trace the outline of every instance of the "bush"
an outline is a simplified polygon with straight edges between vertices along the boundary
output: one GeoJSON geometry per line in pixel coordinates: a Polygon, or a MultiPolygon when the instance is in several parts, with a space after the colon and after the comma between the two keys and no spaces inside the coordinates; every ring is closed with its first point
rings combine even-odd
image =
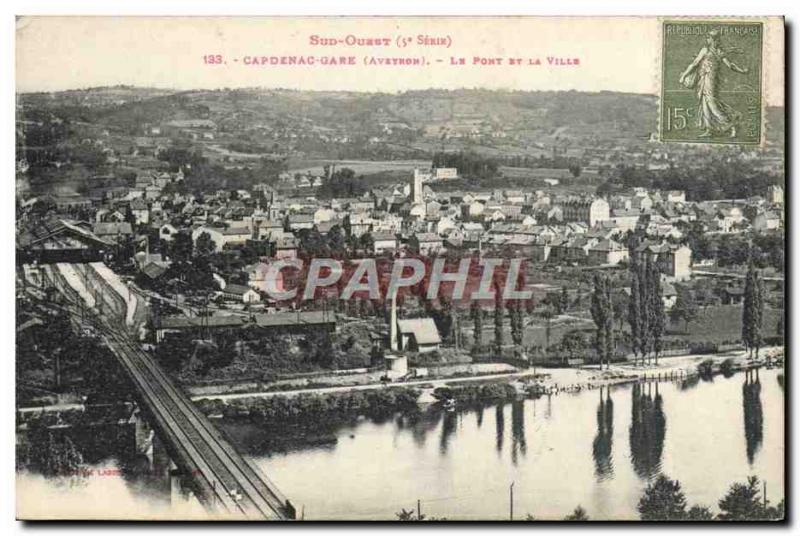
{"type": "Polygon", "coordinates": [[[637,506],[641,519],[645,521],[667,521],[684,519],[686,510],[686,499],[679,482],[672,480],[661,474],[656,480],[648,485],[637,506]]]}
{"type": "Polygon", "coordinates": [[[263,372],[260,377],[261,382],[266,383],[273,383],[279,379],[278,375],[274,373],[270,372],[263,372]]]}
{"type": "Polygon", "coordinates": [[[707,359],[699,363],[697,367],[698,373],[701,377],[705,379],[710,378],[713,374],[713,360],[707,359]]]}
{"type": "Polygon", "coordinates": [[[758,478],[754,476],[749,476],[746,482],[738,482],[731,485],[727,494],[719,501],[718,505],[721,511],[718,518],[725,521],[781,520],[784,516],[784,506],[783,501],[776,507],[771,507],[763,501],[760,491],[761,486],[758,478]]]}
{"type": "Polygon", "coordinates": [[[733,358],[726,358],[720,365],[720,369],[722,373],[725,377],[729,377],[733,375],[734,371],[734,367],[735,363],[733,358]]]}
{"type": "Polygon", "coordinates": [[[693,342],[689,344],[689,352],[692,354],[697,354],[701,355],[708,354],[713,354],[718,352],[718,346],[716,343],[708,341],[702,341],[700,342],[693,342]]]}
{"type": "Polygon", "coordinates": [[[464,402],[475,402],[485,400],[503,400],[516,397],[516,389],[508,383],[487,383],[489,384],[478,385],[472,384],[448,387],[441,387],[434,390],[433,396],[439,400],[453,399],[464,402]]]}
{"type": "Polygon", "coordinates": [[[436,399],[440,401],[449,399],[454,398],[453,390],[448,387],[438,387],[433,390],[433,395],[436,399]]]}
{"type": "Polygon", "coordinates": [[[263,423],[283,423],[302,420],[311,421],[326,420],[339,417],[350,417],[362,415],[373,417],[387,416],[399,411],[409,411],[417,408],[416,401],[420,392],[410,388],[397,388],[322,394],[310,393],[303,393],[290,397],[279,395],[267,398],[257,397],[238,399],[219,408],[216,404],[217,400],[203,403],[200,408],[207,414],[220,412],[226,417],[243,417],[249,415],[252,420],[263,423]]]}

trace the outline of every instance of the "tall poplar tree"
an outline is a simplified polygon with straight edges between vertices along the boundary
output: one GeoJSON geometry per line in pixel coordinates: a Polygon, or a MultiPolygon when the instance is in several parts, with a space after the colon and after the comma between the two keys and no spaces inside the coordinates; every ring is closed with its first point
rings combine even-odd
{"type": "Polygon", "coordinates": [[[749,262],[748,271],[745,279],[744,300],[742,316],[742,337],[743,343],[747,349],[751,358],[753,357],[753,350],[757,359],[759,350],[763,342],[762,335],[764,301],[763,298],[763,283],[761,279],[760,272],[755,268],[752,258],[749,262]]]}
{"type": "Polygon", "coordinates": [[[614,310],[612,286],[606,277],[604,306],[606,307],[604,318],[604,329],[606,333],[605,338],[605,355],[607,367],[610,369],[611,360],[615,353],[616,347],[614,328],[614,310]]]}
{"type": "Polygon", "coordinates": [[[603,364],[603,360],[606,345],[605,340],[606,333],[605,328],[605,307],[603,302],[605,295],[605,280],[599,273],[595,273],[594,278],[594,289],[592,294],[590,310],[594,322],[596,327],[596,334],[594,342],[595,349],[601,369],[603,364]]]}
{"type": "Polygon", "coordinates": [[[756,287],[756,296],[754,342],[756,352],[756,360],[759,356],[759,351],[763,343],[763,336],[764,304],[764,284],[760,270],[756,270],[754,276],[756,287]]]}
{"type": "Polygon", "coordinates": [[[628,238],[627,242],[629,257],[630,289],[630,298],[628,304],[628,321],[630,328],[631,347],[636,361],[641,354],[643,360],[645,350],[642,346],[643,339],[641,334],[642,324],[642,315],[643,309],[640,278],[640,264],[643,256],[637,251],[640,241],[640,237],[635,233],[631,233],[628,238]]]}
{"type": "Polygon", "coordinates": [[[597,272],[594,277],[594,290],[592,295],[591,308],[592,317],[596,326],[595,349],[602,369],[603,361],[605,361],[607,368],[610,368],[610,362],[614,352],[615,346],[613,327],[614,322],[611,289],[608,278],[597,272]]]}
{"type": "Polygon", "coordinates": [[[646,357],[649,365],[649,354],[651,350],[652,333],[650,327],[651,316],[650,283],[650,268],[651,260],[646,254],[640,261],[638,269],[639,273],[638,280],[640,305],[638,343],[642,358],[643,366],[646,357]]]}
{"type": "Polygon", "coordinates": [[[640,346],[641,336],[640,332],[641,318],[641,301],[638,265],[632,264],[630,274],[630,298],[628,304],[628,320],[630,327],[632,352],[634,353],[634,361],[638,359],[640,352],[643,357],[645,352],[640,346]]]}
{"type": "Polygon", "coordinates": [[[474,323],[473,344],[476,348],[481,348],[483,340],[482,338],[483,332],[483,312],[477,300],[473,300],[471,307],[471,315],[474,323]]]}
{"type": "Polygon", "coordinates": [[[518,302],[512,302],[509,306],[509,316],[512,340],[516,346],[521,346],[523,341],[523,333],[524,331],[523,326],[522,305],[518,302]]]}
{"type": "Polygon", "coordinates": [[[504,317],[504,306],[502,296],[502,292],[498,284],[495,288],[495,307],[494,316],[495,338],[495,345],[498,353],[500,353],[504,344],[504,335],[503,331],[504,317]]]}
{"type": "Polygon", "coordinates": [[[649,305],[650,324],[652,347],[656,366],[658,363],[658,357],[662,349],[662,339],[665,328],[665,314],[663,300],[663,292],[661,284],[661,274],[657,263],[653,262],[650,267],[649,290],[649,305]]]}

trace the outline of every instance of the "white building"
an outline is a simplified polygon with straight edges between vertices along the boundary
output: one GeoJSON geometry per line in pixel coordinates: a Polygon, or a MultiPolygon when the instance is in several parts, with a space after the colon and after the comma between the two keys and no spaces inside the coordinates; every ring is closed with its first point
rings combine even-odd
{"type": "Polygon", "coordinates": [[[673,190],[665,193],[665,197],[667,202],[676,203],[686,203],[686,196],[684,191],[680,190],[673,190]]]}
{"type": "Polygon", "coordinates": [[[593,227],[599,222],[609,219],[610,215],[610,205],[605,199],[599,198],[574,198],[565,200],[561,205],[563,221],[568,222],[583,222],[593,227]]]}
{"type": "Polygon", "coordinates": [[[782,187],[778,185],[770,185],[767,190],[767,201],[769,204],[782,205],[784,202],[784,191],[782,187]]]}
{"type": "Polygon", "coordinates": [[[441,339],[437,328],[432,318],[416,318],[414,319],[403,319],[397,320],[399,350],[405,350],[422,353],[438,350],[441,343],[441,339]]]}
{"type": "Polygon", "coordinates": [[[442,249],[443,242],[441,237],[433,233],[421,233],[413,236],[413,239],[416,243],[418,247],[418,253],[422,255],[431,255],[436,253],[442,249]]]}
{"type": "Polygon", "coordinates": [[[691,260],[692,252],[690,248],[684,245],[678,246],[667,243],[661,244],[641,244],[637,250],[638,253],[650,256],[651,260],[657,262],[660,271],[666,278],[679,281],[689,279],[692,273],[691,260]]]}
{"type": "Polygon", "coordinates": [[[604,239],[593,246],[590,246],[587,253],[587,262],[592,265],[616,265],[629,259],[629,253],[627,247],[620,243],[613,240],[604,239]]]}
{"type": "Polygon", "coordinates": [[[147,203],[140,198],[135,198],[130,204],[130,209],[136,224],[141,225],[145,225],[149,223],[150,219],[150,211],[147,203]]]}
{"type": "Polygon", "coordinates": [[[454,179],[458,178],[458,173],[457,168],[435,168],[434,175],[437,180],[443,180],[454,179]]]}
{"type": "Polygon", "coordinates": [[[373,252],[376,254],[380,254],[398,249],[398,241],[396,235],[391,232],[377,232],[372,234],[373,242],[373,252]]]}
{"type": "Polygon", "coordinates": [[[247,304],[260,302],[261,298],[258,292],[248,286],[233,284],[227,284],[225,288],[221,291],[223,296],[227,299],[238,301],[247,304]]]}
{"type": "Polygon", "coordinates": [[[781,225],[781,220],[779,215],[772,211],[764,211],[757,214],[753,221],[753,225],[755,229],[762,232],[777,229],[779,229],[781,225]]]}
{"type": "Polygon", "coordinates": [[[314,212],[313,217],[313,223],[316,225],[333,220],[337,215],[336,211],[331,208],[327,207],[320,207],[314,212]]]}

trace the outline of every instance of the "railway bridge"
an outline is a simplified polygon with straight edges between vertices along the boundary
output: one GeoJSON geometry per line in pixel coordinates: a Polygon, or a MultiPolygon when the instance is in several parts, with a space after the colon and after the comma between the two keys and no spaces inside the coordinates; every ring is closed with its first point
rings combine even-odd
{"type": "Polygon", "coordinates": [[[250,520],[283,520],[296,518],[295,508],[253,462],[243,457],[223,435],[166,374],[152,356],[143,350],[134,337],[142,303],[111,270],[101,263],[57,263],[38,266],[40,282],[43,287],[56,289],[65,299],[67,309],[84,326],[91,327],[118,360],[133,384],[142,410],[164,446],[182,480],[214,518],[250,520]]]}

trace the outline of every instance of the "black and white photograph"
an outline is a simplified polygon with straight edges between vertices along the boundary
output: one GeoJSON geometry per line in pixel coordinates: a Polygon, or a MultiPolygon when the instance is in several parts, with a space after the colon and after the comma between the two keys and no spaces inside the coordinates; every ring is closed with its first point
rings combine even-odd
{"type": "Polygon", "coordinates": [[[783,17],[318,17],[34,16],[16,17],[14,103],[15,333],[13,365],[16,517],[20,520],[500,522],[663,522],[784,522],[787,518],[787,320],[785,30],[783,17]]]}

